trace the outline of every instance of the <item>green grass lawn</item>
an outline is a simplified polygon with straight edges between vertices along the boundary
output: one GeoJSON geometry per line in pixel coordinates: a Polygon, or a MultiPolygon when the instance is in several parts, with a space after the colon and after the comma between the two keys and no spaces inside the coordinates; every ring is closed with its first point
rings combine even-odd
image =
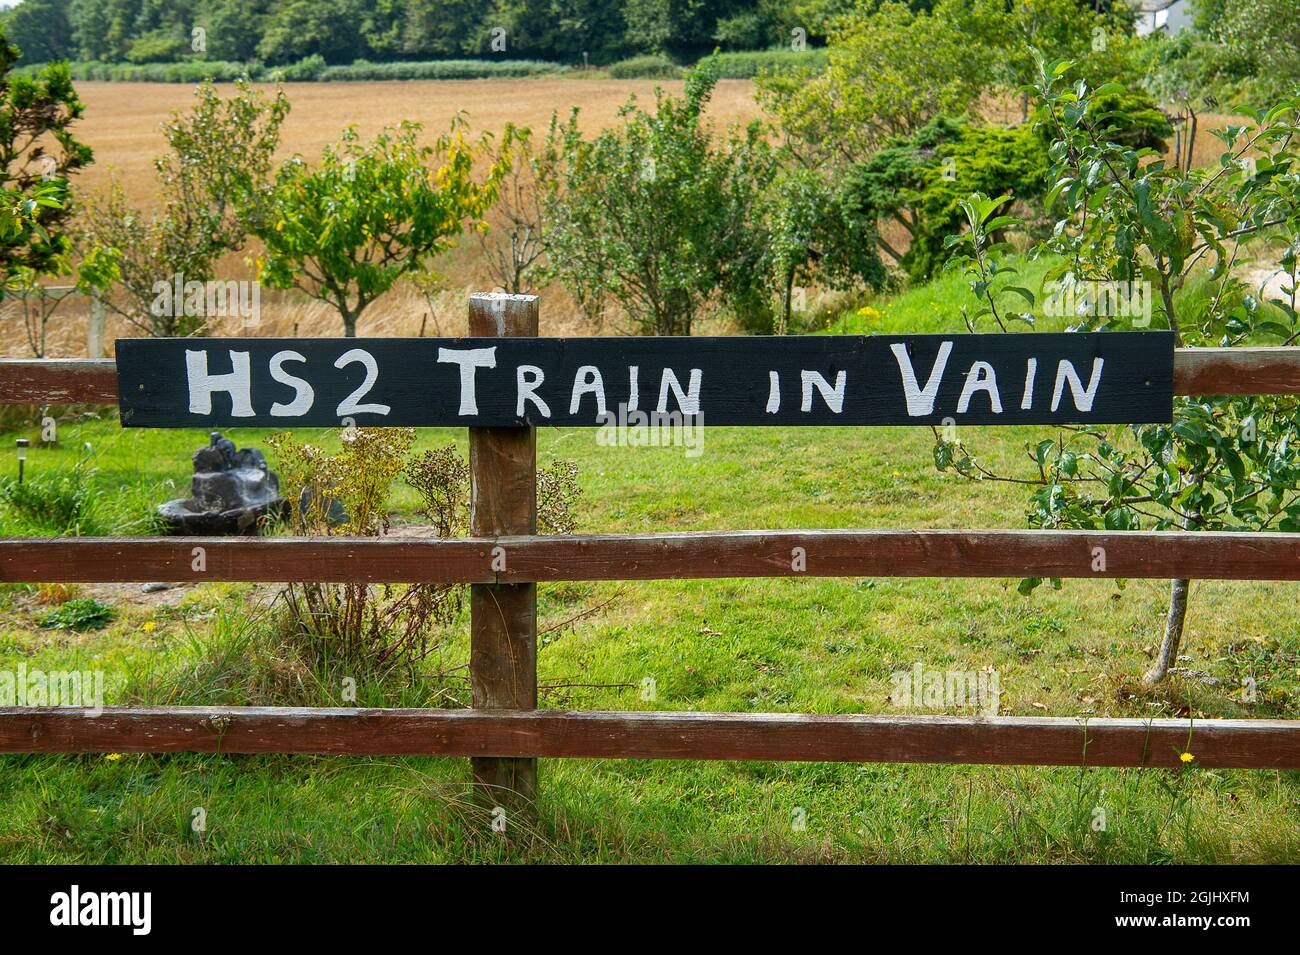
{"type": "MultiPolygon", "coordinates": [[[[576,760],[542,762],[539,827],[507,838],[491,833],[467,803],[468,763],[462,759],[101,755],[0,757],[0,860],[29,862],[698,861],[1093,862],[1279,862],[1300,860],[1300,772],[1151,770],[576,760]],[[204,834],[190,828],[197,807],[207,814],[204,834]]],[[[1165,583],[1072,581],[1022,597],[1008,580],[775,579],[557,584],[539,586],[543,708],[892,713],[890,674],[920,663],[929,670],[998,671],[1002,714],[1295,718],[1300,700],[1300,604],[1294,584],[1201,582],[1194,585],[1181,674],[1155,694],[1136,686],[1163,625],[1165,583]],[[1239,689],[1247,676],[1257,680],[1258,697],[1246,703],[1239,689]],[[645,678],[654,679],[655,699],[642,699],[645,678]]],[[[720,429],[708,430],[702,457],[688,458],[680,448],[600,448],[591,430],[541,431],[538,458],[573,460],[580,468],[579,530],[591,532],[844,527],[1024,527],[1024,491],[937,473],[928,429],[720,429]]],[[[0,668],[104,669],[110,704],[339,704],[341,673],[308,668],[284,651],[265,607],[275,588],[213,583],[169,593],[167,601],[147,603],[133,586],[82,589],[115,606],[113,623],[85,634],[39,627],[51,594],[27,585],[7,585],[0,604],[0,668]]],[[[125,431],[102,419],[64,425],[58,450],[34,449],[27,464],[33,478],[70,469],[87,441],[94,453],[93,485],[111,493],[99,519],[132,533],[147,533],[149,508],[188,483],[188,454],[206,439],[197,432],[125,431]]],[[[467,620],[463,615],[415,672],[358,678],[359,705],[466,705],[467,620]]],[[[836,331],[951,328],[951,299],[933,285],[844,321],[836,331]]],[[[1002,470],[1025,468],[1027,448],[1050,428],[972,429],[963,437],[1002,470]]],[[[464,432],[424,431],[421,446],[465,442],[464,432]]],[[[398,520],[414,520],[410,490],[393,496],[398,520]]],[[[0,528],[7,536],[39,530],[9,514],[0,528]]],[[[266,445],[264,432],[230,432],[239,445],[266,445]]]]}

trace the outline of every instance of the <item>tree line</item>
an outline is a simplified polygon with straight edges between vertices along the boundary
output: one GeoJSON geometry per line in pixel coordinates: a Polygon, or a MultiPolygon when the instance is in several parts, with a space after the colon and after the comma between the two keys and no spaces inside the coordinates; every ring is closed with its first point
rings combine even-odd
{"type": "Polygon", "coordinates": [[[690,58],[715,48],[746,50],[788,44],[795,26],[815,33],[835,11],[852,3],[819,0],[792,4],[766,0],[446,0],[27,0],[3,15],[4,30],[29,64],[61,60],[142,63],[172,62],[192,58],[282,65],[317,56],[334,65],[365,59],[381,62],[471,56],[530,58],[576,63],[604,64],[637,54],[664,53],[690,58]]]}

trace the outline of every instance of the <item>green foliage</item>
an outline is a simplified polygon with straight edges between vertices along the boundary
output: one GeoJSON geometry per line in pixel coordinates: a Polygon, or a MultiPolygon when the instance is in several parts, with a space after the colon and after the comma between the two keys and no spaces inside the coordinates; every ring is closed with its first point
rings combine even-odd
{"type": "Polygon", "coordinates": [[[940,115],[910,135],[890,138],[869,160],[854,167],[848,174],[845,187],[858,214],[872,221],[892,218],[908,232],[911,242],[905,254],[884,246],[915,281],[926,279],[943,264],[945,239],[960,229],[967,219],[960,203],[974,191],[988,195],[1014,194],[1018,199],[1031,202],[1046,193],[1048,160],[1046,148],[1029,125],[1011,128],[975,125],[940,115]]]}
{"type": "MultiPolygon", "coordinates": [[[[769,278],[782,304],[777,332],[785,333],[792,320],[792,290],[798,284],[817,281],[836,289],[847,289],[859,283],[878,290],[887,284],[887,272],[876,248],[879,240],[876,223],[878,216],[863,212],[851,183],[830,184],[821,175],[798,164],[787,164],[771,185],[767,199],[767,210],[760,244],[766,253],[765,277],[769,278]]],[[[771,331],[771,327],[755,329],[753,321],[747,323],[752,331],[771,331]]]]}
{"type": "Polygon", "coordinates": [[[96,479],[97,473],[88,454],[83,454],[73,468],[32,474],[31,469],[22,483],[9,477],[0,484],[0,495],[11,522],[21,528],[43,534],[76,536],[112,533],[114,529],[106,516],[106,498],[96,479]]]}
{"type": "Polygon", "coordinates": [[[70,129],[84,111],[65,66],[51,65],[30,76],[12,72],[20,52],[0,33],[0,296],[17,273],[24,271],[39,276],[58,271],[70,245],[67,233],[71,215],[69,176],[92,161],[92,150],[75,139],[70,129]]]}
{"type": "MultiPolygon", "coordinates": [[[[415,429],[399,428],[352,429],[341,431],[338,450],[333,452],[283,433],[270,437],[286,498],[297,503],[289,520],[290,532],[302,536],[382,537],[390,531],[390,494],[399,477],[417,494],[416,509],[434,536],[441,538],[464,536],[470,529],[470,468],[454,444],[414,454],[415,429]],[[331,520],[331,500],[337,500],[348,517],[342,524],[331,520]]],[[[413,663],[441,645],[445,633],[440,629],[456,617],[468,591],[464,585],[425,583],[403,586],[294,582],[283,590],[285,635],[315,664],[327,661],[363,666],[368,673],[413,663]]],[[[579,495],[576,466],[564,461],[537,470],[537,521],[541,533],[572,533],[575,523],[572,509],[579,495]]]]}
{"type": "MultiPolygon", "coordinates": [[[[184,60],[178,62],[141,64],[95,61],[76,61],[68,64],[69,73],[76,81],[157,82],[195,84],[206,82],[226,83],[245,79],[256,81],[271,78],[259,63],[232,62],[213,60],[184,60]]],[[[23,67],[23,73],[32,73],[40,67],[23,67]]]]}
{"type": "Polygon", "coordinates": [[[554,63],[532,60],[444,60],[438,61],[375,63],[362,60],[345,65],[329,66],[318,78],[327,81],[416,80],[441,80],[493,78],[514,78],[538,75],[550,75],[563,72],[566,67],[554,63]]]}
{"type": "Polygon", "coordinates": [[[0,481],[0,505],[3,509],[3,531],[11,537],[55,535],[59,537],[99,537],[106,534],[119,534],[149,524],[140,511],[140,502],[122,486],[112,493],[106,489],[103,475],[96,466],[88,448],[83,448],[72,468],[47,469],[37,455],[27,461],[26,475],[21,484],[12,476],[0,481]]]}
{"type": "Polygon", "coordinates": [[[174,114],[162,128],[171,152],[155,161],[163,209],[151,217],[129,205],[116,183],[106,194],[88,202],[83,224],[83,259],[79,271],[79,285],[104,293],[117,286],[124,295],[104,297],[107,306],[148,334],[162,336],[187,335],[202,329],[205,316],[184,315],[184,309],[155,309],[158,282],[169,283],[176,274],[186,282],[211,280],[220,257],[242,248],[249,230],[261,227],[269,214],[271,197],[270,172],[281,125],[290,107],[282,90],[269,103],[263,95],[240,80],[234,96],[223,100],[211,82],[197,87],[195,108],[187,115],[174,114]]]}
{"type": "Polygon", "coordinates": [[[133,63],[153,63],[174,62],[191,52],[189,39],[178,29],[150,31],[132,41],[126,55],[128,60],[133,63]]]}
{"type": "Polygon", "coordinates": [[[360,9],[346,0],[282,0],[271,5],[262,21],[262,34],[257,46],[257,58],[272,64],[290,63],[312,55],[319,55],[332,63],[347,63],[363,54],[364,46],[360,30],[360,9]]]}
{"type": "Polygon", "coordinates": [[[727,79],[752,79],[764,74],[798,70],[806,75],[817,73],[825,67],[828,61],[825,49],[799,51],[785,50],[764,50],[720,53],[715,57],[720,78],[727,79]]]}
{"type": "Polygon", "coordinates": [[[762,188],[775,169],[775,158],[756,125],[717,138],[702,114],[717,81],[716,63],[710,58],[687,74],[684,97],[672,97],[657,89],[654,113],[643,111],[632,98],[622,109],[623,126],[603,131],[592,141],[581,137],[576,110],[564,124],[554,116],[544,149],[544,209],[549,225],[547,239],[551,273],[565,282],[578,299],[589,306],[611,297],[621,306],[639,332],[651,334],[689,334],[696,316],[716,292],[732,290],[750,300],[753,285],[729,280],[762,257],[753,225],[759,218],[762,188]]]}
{"type": "Polygon", "coordinates": [[[5,12],[2,29],[13,44],[17,46],[27,63],[48,63],[71,58],[75,52],[67,0],[27,0],[5,12]]]}
{"type": "Polygon", "coordinates": [[[619,61],[607,67],[608,74],[614,79],[675,79],[682,75],[682,69],[664,54],[647,54],[619,61]]]}
{"type": "Polygon", "coordinates": [[[726,13],[721,9],[711,37],[724,47],[733,50],[760,50],[766,47],[777,47],[789,43],[796,36],[795,29],[802,29],[806,35],[806,20],[785,0],[759,0],[753,4],[742,3],[732,4],[732,12],[726,13]]]}
{"type": "Polygon", "coordinates": [[[977,31],[990,1],[978,0],[969,11],[962,0],[941,0],[932,13],[915,13],[903,3],[885,2],[869,14],[838,20],[832,30],[826,69],[819,71],[809,67],[760,76],[759,99],[773,115],[809,165],[864,161],[888,138],[912,133],[940,113],[962,114],[990,82],[988,45],[977,31]]]}
{"type": "Polygon", "coordinates": [[[820,71],[810,68],[760,75],[759,98],[808,164],[842,166],[862,163],[891,138],[913,134],[938,116],[970,114],[992,96],[1005,95],[1033,78],[1035,50],[1050,56],[1074,56],[1087,76],[1107,80],[1135,75],[1131,17],[1124,7],[1102,14],[1072,0],[1025,0],[1009,7],[1000,0],[938,0],[926,9],[898,2],[865,5],[852,11],[826,11],[823,20],[830,37],[827,67],[820,71]]]}
{"type": "MultiPolygon", "coordinates": [[[[1093,96],[1090,111],[1091,117],[1101,133],[1118,144],[1137,150],[1147,149],[1163,152],[1173,132],[1172,124],[1152,97],[1143,90],[1124,88],[1111,83],[1104,92],[1100,91],[1093,96]]],[[[1051,129],[1047,127],[1039,126],[1045,146],[1050,144],[1051,129]]]]}
{"type": "Polygon", "coordinates": [[[1222,112],[1273,102],[1292,93],[1300,83],[1300,50],[1295,41],[1295,26],[1300,10],[1295,0],[1194,0],[1194,28],[1171,36],[1161,33],[1150,38],[1144,53],[1148,87],[1164,98],[1186,100],[1200,109],[1222,112]]]}
{"type": "Polygon", "coordinates": [[[273,287],[296,287],[337,309],[347,337],[355,336],[358,318],[370,304],[403,277],[425,271],[431,259],[451,246],[468,225],[476,228],[495,196],[504,168],[498,161],[481,184],[472,177],[476,151],[465,138],[465,120],[459,118],[432,146],[419,143],[420,125],[405,122],[396,129],[385,129],[369,144],[362,143],[354,127],[349,127],[337,146],[326,146],[315,169],[297,155],[280,167],[270,202],[276,214],[252,226],[267,248],[257,262],[259,277],[273,287]]]}
{"type": "MultiPolygon", "coordinates": [[[[456,60],[377,62],[358,60],[349,64],[330,65],[317,53],[280,66],[265,66],[259,62],[229,62],[217,60],[187,60],[178,62],[134,64],[130,63],[78,62],[69,63],[70,73],[75,80],[97,81],[199,83],[206,81],[231,82],[243,79],[268,82],[419,80],[510,78],[563,73],[569,68],[555,63],[530,60],[456,60]]],[[[34,67],[23,67],[20,72],[30,75],[36,71],[34,67]]]]}
{"type": "Polygon", "coordinates": [[[115,613],[112,607],[92,598],[74,598],[45,613],[40,619],[39,623],[41,627],[49,629],[62,629],[80,632],[103,628],[113,620],[115,613]]]}
{"type": "Polygon", "coordinates": [[[670,53],[686,59],[707,51],[719,42],[732,49],[761,48],[789,42],[792,28],[805,22],[779,0],[496,0],[488,4],[474,0],[167,0],[30,0],[2,16],[16,32],[30,62],[64,59],[104,63],[214,60],[286,66],[318,55],[333,67],[365,60],[386,63],[486,55],[557,61],[566,65],[611,63],[636,54],[670,53]],[[194,50],[190,31],[197,26],[206,30],[206,44],[194,50]]]}
{"type": "Polygon", "coordinates": [[[319,54],[312,54],[294,63],[291,63],[272,71],[277,79],[287,82],[300,82],[317,81],[322,79],[328,67],[326,60],[319,54]]]}
{"type": "MultiPolygon", "coordinates": [[[[1230,347],[1251,344],[1294,345],[1300,336],[1296,286],[1300,237],[1300,156],[1296,144],[1300,126],[1300,100],[1286,100],[1221,133],[1225,148],[1214,168],[1187,170],[1140,150],[1114,142],[1099,106],[1116,90],[1064,85],[1068,63],[1044,64],[1038,87],[1037,120],[1053,133],[1050,205],[1061,216],[1045,249],[1063,257],[1061,265],[1046,274],[1054,292],[1098,282],[1142,283],[1155,303],[1152,315],[1108,306],[1088,309],[1078,326],[1090,329],[1169,327],[1178,345],[1230,347]],[[1233,270],[1243,240],[1269,230],[1281,238],[1278,268],[1285,278],[1281,296],[1264,302],[1244,286],[1233,270]],[[1198,302],[1179,292],[1198,288],[1198,302]]],[[[1037,476],[1030,479],[1029,521],[1034,527],[1300,530],[1300,448],[1294,440],[1298,404],[1294,396],[1178,398],[1172,424],[1074,429],[1034,447],[1037,476]]],[[[943,440],[936,449],[936,462],[973,477],[993,478],[960,442],[943,440]]],[[[991,200],[972,196],[978,213],[961,243],[977,246],[997,224],[982,217],[991,200]]],[[[993,285],[981,279],[973,288],[996,319],[993,285]]]]}
{"type": "MultiPolygon", "coordinates": [[[[1036,301],[1034,293],[1025,287],[1005,281],[1008,277],[1018,276],[1020,270],[1013,262],[1010,245],[996,238],[1003,230],[1017,223],[999,210],[1014,197],[1009,194],[992,197],[974,193],[958,202],[965,231],[953,231],[945,241],[945,247],[952,252],[947,267],[963,272],[971,293],[981,304],[976,313],[970,314],[964,304],[961,313],[968,330],[974,332],[981,319],[990,316],[1002,331],[1006,331],[1008,323],[1016,321],[1032,326],[1035,318],[1030,311],[1017,311],[1007,308],[1002,300],[1009,294],[1015,295],[1018,306],[1032,308],[1036,301]]],[[[936,461],[942,470],[946,465],[936,452],[936,461]]]]}

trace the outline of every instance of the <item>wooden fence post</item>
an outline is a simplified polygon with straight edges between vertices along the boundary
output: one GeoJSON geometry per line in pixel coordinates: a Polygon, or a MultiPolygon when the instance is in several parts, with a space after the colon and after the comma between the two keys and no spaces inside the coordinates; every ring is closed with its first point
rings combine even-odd
{"type": "Polygon", "coordinates": [[[105,306],[103,300],[96,294],[92,294],[90,301],[90,312],[87,330],[87,354],[90,359],[99,359],[103,357],[103,353],[105,326],[105,306]]]}
{"type": "MultiPolygon", "coordinates": [[[[473,708],[529,710],[537,709],[536,642],[536,584],[471,585],[471,651],[470,668],[473,708]]],[[[536,429],[529,427],[469,428],[472,535],[489,537],[536,533],[536,429]]],[[[471,761],[475,801],[488,809],[504,808],[507,822],[513,816],[531,817],[537,789],[537,759],[527,758],[474,757],[471,761]]],[[[493,293],[470,295],[468,333],[474,337],[513,337],[538,335],[538,298],[534,296],[493,293]]],[[[494,552],[492,559],[509,562],[510,553],[494,552]]]]}

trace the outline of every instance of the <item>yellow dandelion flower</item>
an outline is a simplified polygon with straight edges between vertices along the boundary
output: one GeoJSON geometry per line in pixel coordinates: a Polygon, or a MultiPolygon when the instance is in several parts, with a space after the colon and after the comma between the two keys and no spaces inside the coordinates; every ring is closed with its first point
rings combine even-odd
{"type": "Polygon", "coordinates": [[[1194,755],[1189,752],[1184,752],[1180,754],[1180,761],[1184,763],[1191,763],[1195,759],[1194,755]]]}
{"type": "Polygon", "coordinates": [[[157,627],[156,621],[151,620],[144,623],[141,628],[143,632],[148,633],[153,632],[157,627]]]}
{"type": "Polygon", "coordinates": [[[111,753],[104,756],[105,760],[110,761],[116,761],[122,759],[122,754],[118,753],[111,753]]]}

